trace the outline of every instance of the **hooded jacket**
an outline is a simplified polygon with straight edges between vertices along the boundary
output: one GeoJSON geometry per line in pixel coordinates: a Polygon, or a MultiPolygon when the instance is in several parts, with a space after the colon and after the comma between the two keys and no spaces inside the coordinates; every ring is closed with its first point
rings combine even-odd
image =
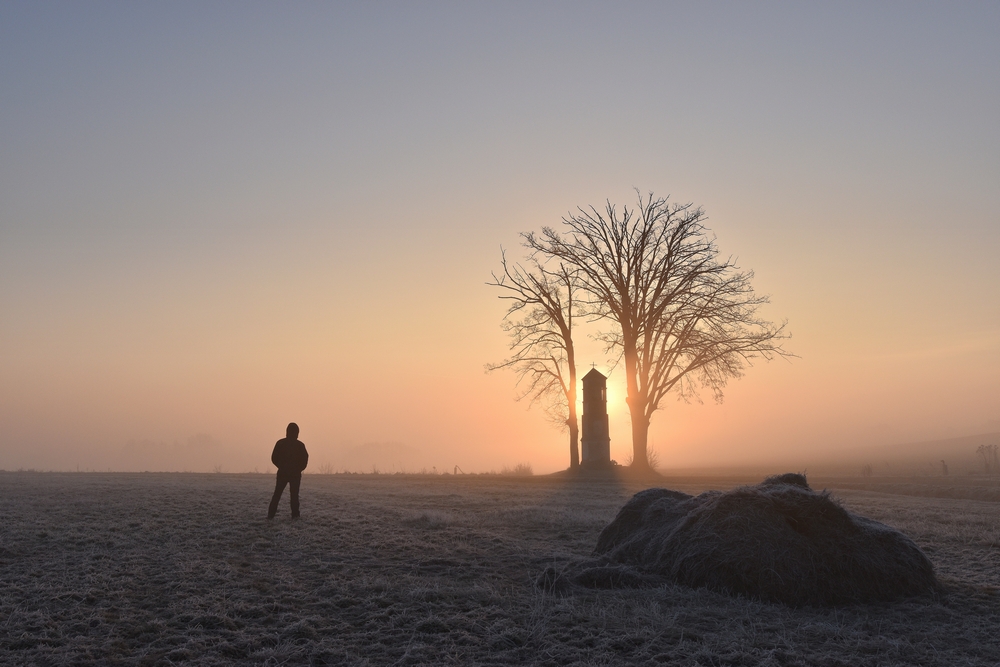
{"type": "Polygon", "coordinates": [[[276,442],[271,457],[271,461],[278,469],[278,473],[291,474],[300,474],[307,467],[308,455],[304,443],[296,439],[286,437],[276,442]]]}

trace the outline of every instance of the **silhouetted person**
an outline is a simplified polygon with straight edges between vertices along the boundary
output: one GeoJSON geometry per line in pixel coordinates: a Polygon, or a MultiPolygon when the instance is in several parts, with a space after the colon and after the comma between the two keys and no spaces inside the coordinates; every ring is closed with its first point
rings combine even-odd
{"type": "Polygon", "coordinates": [[[304,443],[298,440],[299,428],[296,423],[289,423],[286,430],[286,437],[276,442],[271,457],[271,461],[277,468],[276,486],[268,510],[268,519],[273,519],[276,513],[279,501],[286,484],[290,486],[291,515],[293,519],[299,518],[299,491],[302,471],[307,467],[308,455],[304,443]]]}

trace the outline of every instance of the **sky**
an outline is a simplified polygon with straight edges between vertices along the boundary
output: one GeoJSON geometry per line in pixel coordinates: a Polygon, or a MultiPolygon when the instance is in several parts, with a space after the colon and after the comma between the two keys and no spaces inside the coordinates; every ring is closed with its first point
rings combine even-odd
{"type": "MultiPolygon", "coordinates": [[[[500,323],[506,307],[488,283],[502,251],[520,258],[519,234],[559,223],[579,206],[634,203],[636,189],[703,207],[722,254],[755,272],[754,287],[772,299],[763,315],[788,324],[795,359],[756,365],[727,387],[723,403],[666,401],[652,421],[651,442],[664,469],[777,462],[796,470],[817,457],[887,444],[1000,432],[1000,5],[993,3],[639,3],[82,3],[6,2],[0,5],[0,469],[268,471],[270,450],[290,420],[298,423],[314,469],[498,470],[527,462],[540,474],[568,466],[567,438],[536,409],[515,401],[515,375],[483,369],[508,353],[500,323]]],[[[581,331],[581,365],[608,372],[612,459],[626,461],[631,443],[621,370],[581,331]]]]}

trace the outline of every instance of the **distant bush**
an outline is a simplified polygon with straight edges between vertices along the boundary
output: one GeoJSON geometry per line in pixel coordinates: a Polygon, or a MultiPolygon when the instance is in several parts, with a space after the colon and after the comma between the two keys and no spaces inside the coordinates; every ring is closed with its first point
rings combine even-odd
{"type": "Polygon", "coordinates": [[[504,476],[533,476],[533,471],[532,466],[528,463],[520,463],[511,468],[505,466],[502,468],[500,474],[504,476]]]}

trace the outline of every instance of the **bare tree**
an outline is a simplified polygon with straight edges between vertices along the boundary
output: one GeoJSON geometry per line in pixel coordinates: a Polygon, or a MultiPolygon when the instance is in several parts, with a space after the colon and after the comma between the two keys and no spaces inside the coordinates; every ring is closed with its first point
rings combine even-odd
{"type": "Polygon", "coordinates": [[[758,316],[759,306],[768,303],[768,297],[755,294],[751,285],[752,271],[741,271],[732,259],[720,260],[713,236],[704,225],[705,215],[701,209],[639,194],[637,207],[618,210],[608,201],[603,211],[583,208],[563,219],[566,235],[545,227],[540,235],[524,234],[525,245],[535,252],[535,256],[577,270],[581,288],[587,295],[588,315],[613,322],[614,326],[598,337],[624,360],[628,406],[632,423],[633,467],[646,468],[649,421],[668,393],[675,390],[684,400],[697,399],[700,386],[711,391],[717,401],[721,401],[727,380],[742,376],[744,368],[756,358],[771,359],[777,356],[791,356],[781,346],[785,323],[776,326],[758,316]]]}
{"type": "Polygon", "coordinates": [[[993,444],[988,445],[980,445],[976,451],[982,460],[984,467],[985,474],[996,474],[1000,473],[1000,457],[997,456],[1000,451],[1000,446],[993,444]]]}
{"type": "Polygon", "coordinates": [[[579,425],[577,413],[577,372],[572,334],[577,305],[574,300],[577,283],[575,270],[562,265],[551,271],[533,258],[530,269],[508,263],[502,250],[502,275],[493,274],[493,281],[488,284],[505,290],[499,297],[512,302],[504,318],[503,329],[509,333],[511,356],[498,364],[487,364],[487,371],[510,368],[518,374],[519,400],[528,398],[531,404],[541,401],[550,419],[569,430],[571,468],[579,466],[579,425]]]}

